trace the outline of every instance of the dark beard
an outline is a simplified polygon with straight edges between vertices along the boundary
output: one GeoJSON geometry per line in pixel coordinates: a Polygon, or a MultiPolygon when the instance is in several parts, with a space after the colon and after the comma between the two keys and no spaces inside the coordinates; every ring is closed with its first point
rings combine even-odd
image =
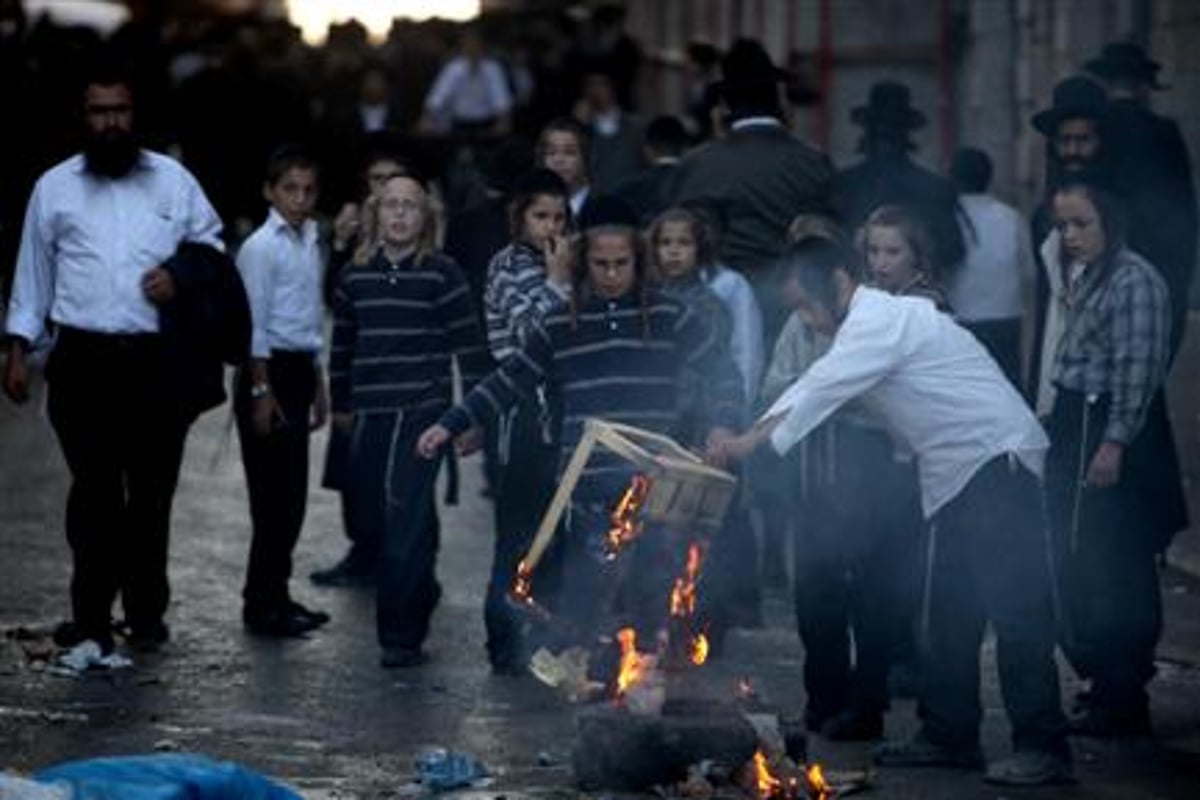
{"type": "Polygon", "coordinates": [[[140,154],[140,150],[136,137],[129,135],[91,137],[85,142],[84,157],[88,171],[100,176],[116,179],[124,176],[130,172],[137,162],[140,154]]]}

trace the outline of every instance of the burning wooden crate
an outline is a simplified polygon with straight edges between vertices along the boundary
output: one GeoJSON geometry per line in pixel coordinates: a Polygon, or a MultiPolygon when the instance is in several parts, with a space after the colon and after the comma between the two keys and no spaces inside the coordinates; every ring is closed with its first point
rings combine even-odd
{"type": "Polygon", "coordinates": [[[641,519],[675,529],[687,529],[700,539],[719,531],[736,490],[736,477],[707,465],[696,455],[667,436],[624,425],[591,418],[586,421],[583,435],[570,460],[528,552],[520,565],[513,593],[517,601],[528,602],[531,576],[552,541],[588,460],[598,448],[610,451],[632,464],[635,476],[613,515],[614,524],[610,539],[613,550],[635,536],[641,519]]]}

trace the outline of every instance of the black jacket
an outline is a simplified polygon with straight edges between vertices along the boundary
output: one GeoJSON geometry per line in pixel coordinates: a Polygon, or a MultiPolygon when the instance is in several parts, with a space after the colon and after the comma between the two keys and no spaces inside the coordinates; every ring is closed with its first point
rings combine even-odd
{"type": "Polygon", "coordinates": [[[163,266],[172,276],[176,289],[175,298],[160,308],[160,329],[171,355],[171,375],[181,412],[189,422],[205,411],[220,405],[226,398],[224,386],[224,365],[241,365],[248,357],[251,334],[250,310],[244,286],[234,263],[224,252],[203,244],[184,242],[163,266]]]}

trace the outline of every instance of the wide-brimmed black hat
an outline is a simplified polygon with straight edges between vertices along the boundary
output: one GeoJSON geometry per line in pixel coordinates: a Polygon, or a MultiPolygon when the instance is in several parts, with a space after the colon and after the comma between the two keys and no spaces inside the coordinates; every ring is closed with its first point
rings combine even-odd
{"type": "Polygon", "coordinates": [[[1108,110],[1108,99],[1104,88],[1092,79],[1081,76],[1074,76],[1061,81],[1054,87],[1051,107],[1036,113],[1031,119],[1031,123],[1036,130],[1048,137],[1054,136],[1060,121],[1074,118],[1103,119],[1108,110]]]}
{"type": "Polygon", "coordinates": [[[920,128],[926,124],[926,115],[911,106],[911,94],[907,85],[894,81],[886,80],[876,83],[871,87],[866,105],[853,108],[850,117],[854,123],[866,129],[882,129],[898,131],[905,131],[920,128]]]}
{"type": "Polygon", "coordinates": [[[740,88],[761,86],[763,84],[773,84],[787,81],[791,74],[776,67],[761,43],[755,40],[742,38],[734,42],[721,61],[721,79],[715,85],[718,92],[722,93],[735,92],[740,88]]]}
{"type": "Polygon", "coordinates": [[[1158,82],[1157,75],[1161,68],[1160,64],[1150,59],[1142,46],[1129,42],[1115,42],[1105,46],[1100,57],[1087,62],[1084,68],[1089,72],[1105,80],[1124,78],[1136,80],[1151,88],[1160,90],[1166,87],[1158,82]]]}

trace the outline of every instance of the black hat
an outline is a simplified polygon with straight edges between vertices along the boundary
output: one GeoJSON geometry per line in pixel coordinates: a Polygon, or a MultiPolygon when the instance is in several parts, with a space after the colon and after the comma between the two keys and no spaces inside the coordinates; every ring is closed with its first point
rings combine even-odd
{"type": "Polygon", "coordinates": [[[786,81],[790,77],[789,73],[776,67],[761,43],[755,40],[743,38],[736,40],[721,61],[721,80],[716,83],[717,90],[722,94],[747,87],[756,87],[766,84],[773,84],[786,81]]]}
{"type": "Polygon", "coordinates": [[[1158,82],[1157,75],[1161,68],[1160,64],[1149,59],[1143,47],[1132,42],[1115,42],[1105,46],[1100,57],[1087,62],[1084,68],[1089,72],[1103,79],[1127,78],[1135,80],[1154,89],[1162,89],[1167,88],[1158,82]]]}
{"type": "Polygon", "coordinates": [[[854,108],[851,113],[851,120],[856,124],[867,129],[881,129],[899,131],[907,131],[925,126],[926,118],[924,114],[911,106],[911,96],[909,88],[905,85],[895,81],[885,80],[874,84],[870,89],[867,105],[854,108]]]}
{"type": "Polygon", "coordinates": [[[1100,120],[1106,115],[1108,108],[1108,99],[1104,88],[1090,78],[1075,76],[1060,81],[1054,88],[1051,107],[1035,114],[1031,119],[1031,123],[1036,130],[1048,137],[1054,136],[1059,123],[1066,119],[1081,118],[1100,120]]]}
{"type": "Polygon", "coordinates": [[[580,230],[585,232],[594,228],[621,227],[637,229],[639,225],[639,220],[637,214],[630,205],[618,197],[611,195],[597,195],[588,199],[580,214],[578,222],[580,230]]]}

